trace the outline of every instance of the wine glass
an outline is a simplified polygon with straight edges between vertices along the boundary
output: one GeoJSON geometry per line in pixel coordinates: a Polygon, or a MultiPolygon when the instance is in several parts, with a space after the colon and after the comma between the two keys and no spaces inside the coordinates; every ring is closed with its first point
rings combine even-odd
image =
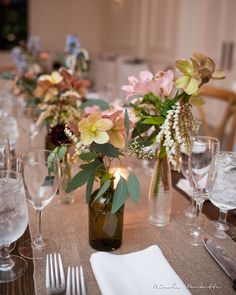
{"type": "Polygon", "coordinates": [[[57,244],[53,239],[43,237],[41,231],[41,225],[42,211],[52,200],[57,193],[59,182],[59,160],[57,155],[51,151],[45,150],[32,151],[19,155],[17,167],[22,174],[23,181],[26,193],[26,198],[36,211],[38,215],[38,234],[30,240],[25,241],[20,247],[19,250],[20,254],[25,257],[31,259],[42,259],[46,257],[46,254],[55,252],[57,249],[57,244]]]}
{"type": "Polygon", "coordinates": [[[224,239],[236,237],[236,227],[231,224],[227,223],[227,216],[228,210],[235,209],[236,207],[236,152],[221,152],[217,160],[215,179],[212,190],[211,194],[209,196],[210,201],[217,207],[220,209],[219,217],[217,221],[209,221],[204,224],[204,228],[207,232],[216,237],[224,239]]]}
{"type": "Polygon", "coordinates": [[[210,192],[213,186],[216,161],[219,154],[220,144],[218,139],[213,137],[205,136],[195,136],[192,140],[192,147],[188,162],[189,174],[189,180],[191,185],[194,189],[193,192],[193,196],[195,200],[197,213],[195,226],[191,228],[190,237],[190,243],[195,246],[201,245],[201,233],[200,218],[204,201],[208,198],[210,192]]]}
{"type": "Polygon", "coordinates": [[[25,272],[27,268],[27,263],[22,257],[14,255],[10,255],[8,245],[16,240],[23,235],[26,229],[28,222],[28,213],[26,200],[24,188],[22,180],[20,173],[15,172],[8,170],[0,170],[0,283],[4,283],[8,282],[13,281],[22,276],[25,272]]]}

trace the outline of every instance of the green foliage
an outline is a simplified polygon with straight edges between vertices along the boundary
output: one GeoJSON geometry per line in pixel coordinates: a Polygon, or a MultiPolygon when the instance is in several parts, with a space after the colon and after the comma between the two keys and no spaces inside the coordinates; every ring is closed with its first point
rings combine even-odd
{"type": "Polygon", "coordinates": [[[93,143],[92,146],[92,150],[98,153],[100,153],[108,157],[117,158],[119,158],[120,154],[121,155],[123,154],[116,148],[111,144],[110,143],[100,144],[93,143]]]}
{"type": "Polygon", "coordinates": [[[80,105],[80,109],[82,109],[82,110],[89,106],[93,106],[95,105],[99,106],[101,110],[106,110],[110,108],[110,105],[106,102],[104,100],[96,99],[91,99],[89,100],[84,103],[80,105]]]}
{"type": "Polygon", "coordinates": [[[98,192],[94,200],[92,201],[94,202],[102,196],[108,189],[110,186],[111,182],[108,178],[108,180],[104,182],[104,183],[98,192]]]}
{"type": "Polygon", "coordinates": [[[133,202],[137,202],[139,198],[140,194],[140,186],[139,182],[137,178],[134,174],[134,173],[130,171],[129,174],[127,184],[128,191],[131,198],[133,202]]]}
{"type": "Polygon", "coordinates": [[[61,148],[60,146],[57,153],[60,160],[63,160],[65,157],[67,150],[67,146],[66,145],[62,145],[61,148]]]}
{"type": "Polygon", "coordinates": [[[82,170],[78,172],[69,183],[67,186],[66,191],[66,193],[69,193],[80,187],[86,183],[89,179],[91,175],[91,171],[86,170],[82,170]]]}
{"type": "Polygon", "coordinates": [[[116,188],[114,194],[113,200],[111,213],[114,213],[121,208],[127,199],[129,195],[128,190],[127,182],[121,175],[120,178],[116,188]]]}
{"type": "Polygon", "coordinates": [[[144,121],[141,123],[146,124],[147,124],[151,125],[149,124],[156,125],[162,125],[164,123],[165,119],[164,117],[158,116],[150,116],[145,118],[144,116],[144,121]]]}
{"type": "Polygon", "coordinates": [[[98,157],[98,154],[94,152],[90,152],[88,153],[84,153],[79,156],[81,160],[88,161],[90,161],[98,157]]]}
{"type": "Polygon", "coordinates": [[[93,186],[93,185],[95,178],[96,173],[94,170],[90,175],[87,181],[86,192],[86,202],[88,203],[90,200],[92,192],[93,186]]]}

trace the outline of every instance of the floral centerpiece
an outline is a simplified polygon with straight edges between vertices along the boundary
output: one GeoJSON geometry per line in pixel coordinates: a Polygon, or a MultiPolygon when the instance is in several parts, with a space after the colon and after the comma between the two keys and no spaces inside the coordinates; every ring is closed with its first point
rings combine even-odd
{"type": "Polygon", "coordinates": [[[223,72],[215,69],[215,63],[211,58],[201,53],[194,53],[189,60],[176,60],[176,66],[182,75],[175,80],[173,71],[171,70],[157,72],[154,76],[150,71],[141,71],[139,79],[133,76],[128,78],[129,84],[122,87],[126,93],[129,104],[136,114],[137,120],[137,125],[132,135],[133,139],[132,147],[134,153],[140,154],[140,150],[146,146],[159,145],[157,157],[157,162],[154,171],[154,177],[151,183],[149,198],[152,203],[149,209],[149,221],[157,225],[164,225],[169,221],[171,200],[169,196],[165,213],[158,211],[163,201],[160,194],[171,196],[167,192],[171,183],[168,166],[170,162],[175,170],[180,170],[180,151],[189,154],[191,147],[191,136],[198,131],[198,123],[194,118],[191,111],[192,105],[196,102],[199,91],[203,85],[213,79],[220,79],[224,78],[223,72]]]}
{"type": "Polygon", "coordinates": [[[84,48],[82,48],[78,38],[76,35],[67,35],[65,49],[65,53],[59,56],[58,55],[57,62],[55,63],[59,64],[75,73],[76,76],[81,79],[87,77],[90,65],[90,56],[88,51],[84,48]]]}
{"type": "Polygon", "coordinates": [[[65,69],[61,69],[60,71],[55,71],[50,75],[43,75],[38,78],[36,87],[34,92],[35,96],[40,97],[42,100],[41,104],[39,105],[41,112],[38,122],[39,125],[45,122],[51,127],[59,122],[64,124],[68,121],[73,120],[78,121],[81,115],[81,112],[79,108],[80,104],[84,101],[90,82],[87,80],[80,80],[68,71],[65,69]]]}
{"type": "Polygon", "coordinates": [[[60,196],[63,203],[70,203],[74,202],[74,198],[73,194],[68,194],[64,191],[67,184],[71,179],[73,174],[72,169],[72,164],[70,160],[69,145],[70,141],[64,137],[60,135],[64,129],[67,121],[71,121],[78,122],[82,114],[82,109],[79,108],[85,99],[85,98],[90,82],[86,80],[80,80],[64,68],[60,70],[52,72],[50,75],[42,75],[38,78],[36,87],[33,94],[41,99],[41,103],[38,105],[41,113],[40,113],[36,123],[37,126],[41,126],[45,124],[49,130],[46,139],[46,149],[51,150],[58,154],[61,162],[61,171],[60,196]]]}
{"type": "Polygon", "coordinates": [[[123,222],[124,204],[129,195],[135,203],[139,196],[139,186],[137,178],[130,170],[125,177],[119,174],[117,169],[111,170],[112,162],[115,159],[119,159],[124,156],[125,149],[128,144],[129,135],[132,128],[132,124],[129,119],[127,112],[121,109],[112,109],[101,112],[97,111],[87,114],[76,125],[69,122],[65,129],[65,133],[75,146],[73,160],[80,159],[80,170],[71,181],[66,189],[69,192],[85,184],[86,184],[86,198],[89,205],[89,241],[91,246],[96,249],[109,251],[114,250],[121,245],[123,222]],[[96,183],[98,188],[93,192],[94,183],[96,183]]]}
{"type": "Polygon", "coordinates": [[[34,105],[38,103],[38,98],[34,96],[34,91],[37,83],[37,79],[39,75],[45,74],[49,72],[50,68],[49,60],[50,56],[48,52],[40,50],[39,39],[35,37],[30,39],[26,47],[25,43],[13,48],[12,53],[13,59],[16,65],[18,70],[18,74],[15,79],[15,84],[14,91],[16,95],[23,95],[26,100],[27,104],[34,105]]]}

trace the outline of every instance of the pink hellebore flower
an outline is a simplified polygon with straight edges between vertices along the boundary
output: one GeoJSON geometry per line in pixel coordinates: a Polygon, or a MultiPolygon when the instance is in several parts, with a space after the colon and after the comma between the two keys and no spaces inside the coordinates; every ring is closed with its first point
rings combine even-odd
{"type": "Polygon", "coordinates": [[[88,145],[92,143],[93,141],[99,144],[103,144],[108,142],[109,140],[109,136],[107,132],[109,130],[113,127],[113,125],[112,121],[106,118],[102,118],[102,116],[100,112],[96,112],[88,115],[88,117],[83,118],[80,122],[78,126],[78,128],[81,134],[81,141],[84,145],[88,145]]]}
{"type": "Polygon", "coordinates": [[[110,120],[112,120],[113,124],[113,126],[108,132],[110,139],[110,143],[114,145],[117,148],[121,148],[121,149],[125,147],[125,132],[124,119],[123,112],[119,110],[110,115],[110,120]]]}

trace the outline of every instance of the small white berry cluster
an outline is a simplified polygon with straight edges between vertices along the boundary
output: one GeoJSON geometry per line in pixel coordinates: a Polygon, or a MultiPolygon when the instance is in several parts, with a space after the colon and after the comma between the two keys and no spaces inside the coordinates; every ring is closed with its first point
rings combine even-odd
{"type": "Polygon", "coordinates": [[[79,141],[78,137],[75,136],[67,125],[65,127],[65,133],[70,140],[72,141],[75,146],[74,153],[71,159],[72,162],[75,163],[80,155],[83,153],[87,153],[91,151],[83,144],[79,141]]]}
{"type": "Polygon", "coordinates": [[[145,150],[145,147],[140,145],[136,139],[130,144],[128,152],[129,155],[136,154],[137,158],[140,159],[144,159],[149,158],[147,159],[152,159],[154,158],[154,154],[152,150],[145,150]]]}
{"type": "Polygon", "coordinates": [[[168,111],[167,116],[164,123],[160,128],[161,129],[159,133],[156,138],[157,142],[165,147],[167,156],[170,162],[173,166],[175,170],[180,170],[180,148],[185,153],[189,154],[191,148],[191,144],[190,137],[198,128],[198,123],[193,117],[189,104],[182,104],[178,101],[172,108],[172,109],[168,111]]]}

